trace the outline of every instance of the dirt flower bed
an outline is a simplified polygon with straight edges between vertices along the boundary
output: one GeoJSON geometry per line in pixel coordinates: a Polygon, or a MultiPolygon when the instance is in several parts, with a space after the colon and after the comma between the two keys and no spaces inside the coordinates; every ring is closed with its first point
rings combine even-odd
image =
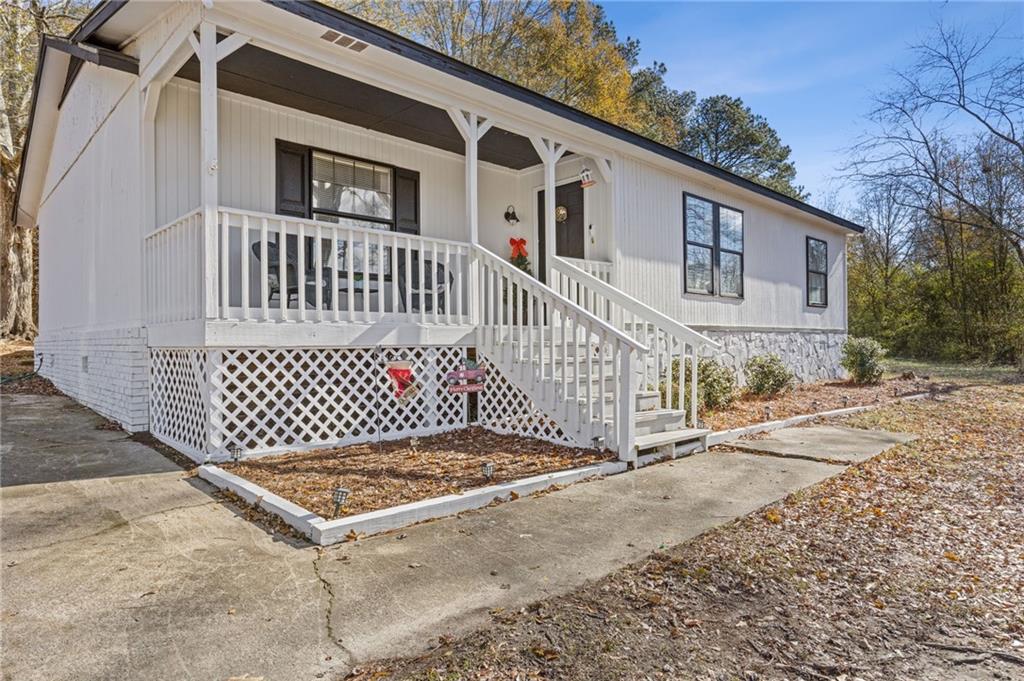
{"type": "Polygon", "coordinates": [[[765,398],[745,393],[729,407],[702,415],[703,421],[714,430],[727,430],[785,418],[842,408],[894,401],[896,395],[903,396],[933,390],[942,391],[951,385],[943,381],[935,381],[916,376],[912,378],[895,378],[886,380],[876,385],[860,385],[845,381],[835,381],[801,384],[791,391],[775,397],[765,398]],[[771,419],[765,419],[765,407],[771,408],[771,419]]]}
{"type": "Polygon", "coordinates": [[[355,671],[353,679],[676,679],[725,680],[804,679],[923,680],[1024,678],[1024,400],[1024,385],[962,388],[938,399],[887,405],[837,422],[852,426],[915,432],[919,438],[775,504],[617,572],[565,596],[542,601],[516,612],[494,611],[492,625],[462,638],[441,637],[435,649],[418,658],[384,661],[355,671]]]}
{"type": "Polygon", "coordinates": [[[438,435],[416,438],[415,447],[411,438],[399,440],[285,454],[223,464],[223,468],[326,518],[333,516],[332,491],[339,486],[352,490],[342,515],[351,515],[455,493],[530,476],[570,469],[616,458],[612,453],[553,445],[536,439],[497,434],[481,428],[475,427],[438,435]],[[488,480],[481,471],[483,462],[494,462],[494,476],[488,480]]]}

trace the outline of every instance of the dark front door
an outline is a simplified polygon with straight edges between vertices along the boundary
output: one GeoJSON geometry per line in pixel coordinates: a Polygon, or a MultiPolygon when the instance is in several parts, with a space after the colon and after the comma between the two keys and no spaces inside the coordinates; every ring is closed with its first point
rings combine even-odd
{"type": "MultiPolygon", "coordinates": [[[[583,259],[584,255],[585,234],[583,189],[578,182],[573,182],[555,187],[556,207],[560,206],[565,208],[566,214],[564,221],[557,222],[555,227],[556,245],[555,253],[560,256],[583,259]]],[[[545,259],[546,248],[545,211],[545,192],[541,190],[538,194],[538,272],[540,280],[546,282],[547,269],[545,259]]]]}

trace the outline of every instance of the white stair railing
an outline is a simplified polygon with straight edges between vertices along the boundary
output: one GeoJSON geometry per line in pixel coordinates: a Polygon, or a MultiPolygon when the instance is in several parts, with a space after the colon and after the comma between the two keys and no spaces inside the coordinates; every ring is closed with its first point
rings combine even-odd
{"type": "Polygon", "coordinates": [[[204,238],[203,223],[201,211],[196,209],[154,230],[145,236],[143,243],[146,304],[145,309],[146,321],[153,323],[172,323],[202,318],[202,289],[204,278],[202,251],[204,238]]]}
{"type": "Polygon", "coordinates": [[[690,394],[688,420],[689,427],[697,427],[698,348],[704,345],[716,348],[720,345],[703,335],[643,303],[563,258],[555,257],[552,267],[552,287],[556,292],[590,311],[650,350],[641,364],[641,387],[660,390],[661,407],[683,409],[685,404],[685,375],[688,368],[690,376],[690,394]],[[673,364],[678,361],[678,376],[673,376],[673,364]]]}
{"type": "Polygon", "coordinates": [[[474,264],[479,273],[477,344],[489,361],[493,363],[570,436],[582,444],[598,443],[617,451],[622,461],[634,458],[636,369],[648,351],[644,345],[484,248],[474,245],[474,264]],[[610,381],[611,394],[605,393],[610,381]]]}

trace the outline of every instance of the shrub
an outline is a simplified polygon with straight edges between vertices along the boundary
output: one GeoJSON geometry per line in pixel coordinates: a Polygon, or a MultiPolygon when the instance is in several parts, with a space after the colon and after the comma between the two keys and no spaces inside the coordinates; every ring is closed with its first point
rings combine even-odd
{"type": "MultiPolygon", "coordinates": [[[[702,411],[722,408],[727,406],[734,401],[736,394],[736,378],[733,371],[711,358],[699,358],[698,363],[698,410],[702,411]]],[[[673,408],[679,408],[678,392],[679,380],[679,359],[674,359],[672,367],[673,388],[672,402],[673,408]]],[[[690,395],[690,373],[686,370],[684,390],[685,402],[683,408],[688,410],[690,395]]],[[[660,389],[663,395],[667,386],[662,382],[660,389]]]]}
{"type": "Polygon", "coordinates": [[[777,355],[770,354],[752,357],[745,365],[745,371],[748,391],[763,396],[773,396],[791,389],[795,382],[795,376],[777,355]]]}
{"type": "Polygon", "coordinates": [[[860,338],[850,337],[845,342],[842,348],[841,366],[849,372],[855,383],[879,383],[883,373],[882,359],[885,355],[885,350],[876,340],[869,338],[860,338]]]}

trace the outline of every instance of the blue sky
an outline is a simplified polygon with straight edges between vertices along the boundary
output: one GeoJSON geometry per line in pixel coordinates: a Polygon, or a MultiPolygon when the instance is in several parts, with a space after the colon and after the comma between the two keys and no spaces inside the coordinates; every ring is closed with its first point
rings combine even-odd
{"type": "MultiPolygon", "coordinates": [[[[600,2],[622,38],[629,36],[640,39],[642,65],[661,60],[668,66],[667,82],[674,88],[695,90],[700,97],[722,93],[741,97],[754,111],[765,116],[792,149],[799,180],[812,194],[811,201],[820,200],[844,159],[844,149],[867,128],[863,116],[871,109],[871,95],[892,83],[892,70],[908,63],[907,46],[924,38],[937,20],[987,31],[1001,24],[1016,40],[1006,41],[1000,49],[1021,51],[1024,32],[1024,4],[997,2],[654,2],[618,0],[600,2]]],[[[850,191],[840,188],[840,198],[850,200],[850,191]]]]}

